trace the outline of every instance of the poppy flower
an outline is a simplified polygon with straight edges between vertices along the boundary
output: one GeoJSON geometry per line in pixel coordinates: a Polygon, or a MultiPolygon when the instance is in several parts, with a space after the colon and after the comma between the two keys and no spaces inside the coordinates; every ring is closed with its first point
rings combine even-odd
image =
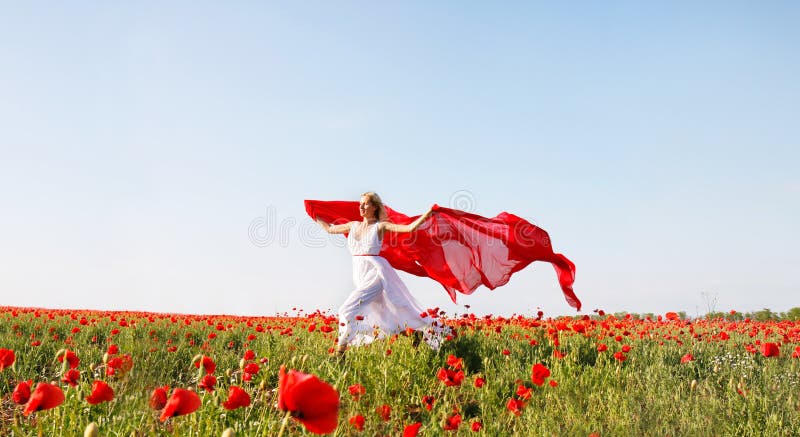
{"type": "Polygon", "coordinates": [[[62,382],[66,383],[73,387],[77,385],[80,375],[79,371],[75,369],[70,369],[65,372],[62,378],[62,382]]]}
{"type": "Polygon", "coordinates": [[[479,432],[482,428],[483,427],[482,422],[478,421],[474,421],[476,422],[472,422],[471,426],[471,430],[474,432],[479,432]]]}
{"type": "Polygon", "coordinates": [[[350,418],[349,421],[350,424],[359,431],[363,431],[365,423],[365,419],[363,415],[357,415],[350,418]]]}
{"type": "Polygon", "coordinates": [[[599,352],[603,352],[607,350],[608,348],[606,344],[601,344],[603,343],[599,344],[598,343],[597,350],[599,352]]]}
{"type": "Polygon", "coordinates": [[[447,358],[446,364],[454,370],[461,370],[463,367],[463,359],[450,354],[447,358]]]}
{"type": "Polygon", "coordinates": [[[212,358],[204,355],[194,360],[194,366],[199,369],[201,365],[202,365],[206,374],[213,374],[216,368],[216,365],[212,358]]]}
{"type": "Polygon", "coordinates": [[[217,381],[216,377],[214,375],[208,374],[203,377],[198,385],[198,387],[203,389],[208,392],[213,392],[215,388],[217,381]]]}
{"type": "Polygon", "coordinates": [[[292,370],[287,371],[283,365],[279,368],[278,406],[281,411],[290,411],[293,417],[304,425],[308,431],[319,434],[329,433],[336,429],[338,420],[339,396],[337,391],[329,384],[321,380],[317,376],[303,373],[292,370]]]}
{"type": "Polygon", "coordinates": [[[251,360],[255,358],[255,353],[251,350],[249,349],[245,351],[243,358],[246,360],[251,360]]]}
{"type": "Polygon", "coordinates": [[[426,410],[431,411],[435,399],[433,396],[429,396],[425,395],[427,396],[423,396],[422,401],[426,409],[426,410]]]}
{"type": "Polygon", "coordinates": [[[507,409],[517,416],[521,415],[522,409],[523,409],[525,405],[523,401],[518,399],[510,398],[506,405],[507,409]]]}
{"type": "Polygon", "coordinates": [[[778,357],[780,354],[780,350],[778,344],[774,343],[763,343],[761,346],[761,352],[763,356],[768,357],[778,357]]]}
{"type": "Polygon", "coordinates": [[[110,359],[107,363],[106,372],[106,376],[121,376],[128,373],[133,367],[133,362],[132,358],[130,354],[125,354],[110,359]]]}
{"type": "Polygon", "coordinates": [[[550,376],[550,370],[545,366],[541,363],[538,363],[532,366],[532,382],[538,386],[542,386],[546,378],[550,376]]]}
{"type": "Polygon", "coordinates": [[[689,362],[694,361],[694,358],[692,354],[690,353],[686,353],[681,359],[681,363],[685,363],[689,362]]]}
{"type": "Polygon", "coordinates": [[[244,366],[244,372],[251,375],[252,376],[256,375],[259,371],[260,369],[259,365],[256,363],[249,363],[244,366]]]}
{"type": "Polygon", "coordinates": [[[47,383],[40,382],[37,386],[26,404],[23,414],[27,416],[34,412],[54,408],[62,404],[65,398],[62,389],[58,386],[47,383]]]}
{"type": "Polygon", "coordinates": [[[160,417],[160,421],[163,422],[172,417],[189,414],[197,410],[201,406],[201,401],[198,395],[194,392],[186,389],[176,388],[168,399],[160,417]]]}
{"type": "Polygon", "coordinates": [[[71,350],[67,349],[64,353],[59,355],[58,361],[63,363],[66,358],[68,365],[70,369],[74,369],[78,367],[80,360],[78,356],[71,350]]]}
{"type": "Polygon", "coordinates": [[[422,424],[419,422],[405,426],[403,434],[403,437],[416,437],[422,424]]]}
{"type": "Polygon", "coordinates": [[[623,352],[621,351],[619,351],[614,353],[614,358],[619,361],[622,362],[626,360],[627,358],[623,352]]]}
{"type": "Polygon", "coordinates": [[[360,396],[366,393],[366,389],[360,384],[355,384],[348,387],[348,391],[356,402],[360,399],[360,396]]]}
{"type": "Polygon", "coordinates": [[[233,410],[242,407],[248,407],[251,403],[251,399],[249,395],[245,390],[240,387],[236,386],[230,386],[227,400],[222,403],[223,407],[229,410],[233,410]]]}
{"type": "Polygon", "coordinates": [[[441,380],[447,386],[459,386],[463,381],[465,377],[464,372],[461,370],[456,371],[444,368],[440,368],[437,374],[437,378],[441,380]]]}
{"type": "Polygon", "coordinates": [[[477,388],[481,388],[483,387],[485,383],[485,379],[481,377],[476,377],[474,381],[474,386],[477,388]]]}
{"type": "Polygon", "coordinates": [[[86,401],[90,404],[94,405],[103,402],[110,401],[114,399],[114,393],[112,388],[105,382],[100,380],[95,380],[92,386],[92,390],[90,395],[86,397],[86,401]]]}
{"type": "Polygon", "coordinates": [[[110,356],[116,355],[119,351],[119,349],[117,345],[115,344],[110,344],[107,349],[107,354],[110,356]]]}
{"type": "Polygon", "coordinates": [[[462,418],[460,414],[455,413],[447,418],[442,428],[447,431],[457,430],[462,421],[462,418]]]}
{"type": "Polygon", "coordinates": [[[388,404],[384,404],[378,407],[377,406],[376,412],[380,418],[384,421],[388,421],[390,420],[391,412],[391,408],[388,404]]]}
{"type": "Polygon", "coordinates": [[[519,385],[517,389],[516,393],[521,399],[526,400],[530,399],[532,395],[532,389],[524,386],[525,385],[519,385]]]}
{"type": "Polygon", "coordinates": [[[170,388],[168,386],[164,386],[155,388],[152,393],[149,400],[149,404],[154,410],[159,410],[163,409],[166,404],[167,400],[167,392],[170,388]]]}
{"type": "Polygon", "coordinates": [[[18,383],[14,390],[12,394],[12,399],[15,404],[19,405],[23,405],[27,403],[30,397],[32,380],[22,381],[18,383]]]}
{"type": "Polygon", "coordinates": [[[8,349],[0,348],[0,371],[3,371],[4,369],[12,366],[15,360],[15,354],[13,350],[8,349]]]}

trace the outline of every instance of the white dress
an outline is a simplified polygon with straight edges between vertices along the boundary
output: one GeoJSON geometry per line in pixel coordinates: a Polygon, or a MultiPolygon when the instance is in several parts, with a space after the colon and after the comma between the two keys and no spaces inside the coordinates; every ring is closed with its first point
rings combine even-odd
{"type": "Polygon", "coordinates": [[[353,260],[353,280],[356,288],[347,298],[339,310],[339,345],[365,345],[376,339],[403,332],[408,328],[422,331],[424,340],[434,349],[438,349],[442,339],[443,328],[430,317],[421,318],[421,314],[425,311],[413,297],[394,269],[385,258],[379,256],[382,244],[379,237],[376,224],[369,225],[360,239],[356,237],[357,222],[352,222],[347,239],[347,244],[353,260]]]}

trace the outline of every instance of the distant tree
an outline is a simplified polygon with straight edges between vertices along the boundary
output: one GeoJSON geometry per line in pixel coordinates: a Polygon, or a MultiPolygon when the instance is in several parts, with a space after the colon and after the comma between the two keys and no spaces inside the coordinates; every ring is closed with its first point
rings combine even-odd
{"type": "Polygon", "coordinates": [[[796,321],[800,320],[800,307],[793,307],[783,315],[783,318],[789,320],[796,321]]]}
{"type": "Polygon", "coordinates": [[[777,319],[778,314],[773,313],[768,307],[763,309],[752,313],[751,318],[752,320],[761,321],[767,321],[777,319]]]}

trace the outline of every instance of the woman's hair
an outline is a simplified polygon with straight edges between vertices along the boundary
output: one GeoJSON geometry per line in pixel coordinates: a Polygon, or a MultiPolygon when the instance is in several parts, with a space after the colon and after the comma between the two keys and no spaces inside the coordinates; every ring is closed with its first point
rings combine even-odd
{"type": "Polygon", "coordinates": [[[388,219],[388,215],[382,201],[380,197],[376,192],[369,191],[362,194],[361,197],[368,197],[371,203],[376,206],[375,217],[378,221],[384,221],[388,219]]]}

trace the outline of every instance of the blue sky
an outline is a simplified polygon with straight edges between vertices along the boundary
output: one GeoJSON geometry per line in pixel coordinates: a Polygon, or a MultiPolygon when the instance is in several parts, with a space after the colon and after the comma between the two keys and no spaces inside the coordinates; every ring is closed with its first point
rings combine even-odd
{"type": "MultiPolygon", "coordinates": [[[[0,284],[7,305],[266,315],[293,308],[335,310],[352,288],[349,257],[341,241],[322,236],[303,212],[303,199],[357,199],[360,193],[375,189],[392,208],[414,215],[436,203],[490,216],[507,210],[546,228],[556,248],[577,263],[576,291],[586,310],[705,313],[705,293],[717,298],[717,310],[786,310],[796,305],[800,207],[799,144],[800,84],[800,7],[794,2],[589,2],[557,5],[542,3],[405,2],[400,4],[361,2],[160,2],[121,4],[40,2],[4,5],[0,20],[0,284]],[[254,243],[250,229],[261,222],[260,237],[277,236],[268,244],[254,243]]],[[[478,313],[545,312],[570,315],[549,265],[533,264],[495,291],[481,290],[459,301],[478,313]]],[[[437,283],[403,274],[404,279],[423,305],[458,311],[437,283]]]]}

